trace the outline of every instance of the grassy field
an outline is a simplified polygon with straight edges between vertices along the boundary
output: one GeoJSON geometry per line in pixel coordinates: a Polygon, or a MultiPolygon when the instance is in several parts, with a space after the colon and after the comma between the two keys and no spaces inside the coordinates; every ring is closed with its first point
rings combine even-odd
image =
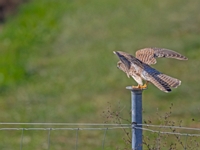
{"type": "MultiPolygon", "coordinates": [[[[111,52],[114,50],[121,50],[134,54],[137,49],[148,47],[162,47],[174,50],[183,54],[190,59],[183,62],[175,60],[160,59],[154,67],[162,72],[182,80],[182,85],[178,88],[167,94],[160,91],[152,85],[143,93],[143,98],[144,120],[149,120],[154,124],[159,124],[163,121],[158,119],[158,114],[165,116],[173,102],[172,113],[170,119],[178,123],[182,119],[182,126],[196,127],[200,127],[199,119],[200,79],[200,60],[200,16],[199,1],[174,0],[164,1],[134,1],[95,0],[91,1],[87,0],[66,1],[60,0],[35,0],[24,4],[20,7],[18,13],[8,18],[7,22],[0,27],[0,65],[0,81],[1,85],[0,92],[0,117],[1,122],[51,122],[55,123],[59,122],[72,123],[96,123],[113,122],[113,119],[107,119],[104,114],[111,104],[112,111],[119,111],[119,107],[122,109],[121,114],[123,118],[129,119],[130,103],[130,92],[125,89],[126,86],[136,84],[132,79],[128,79],[125,74],[116,68],[117,57],[111,52]]],[[[48,149],[48,131],[24,131],[23,149],[48,149]]],[[[76,131],[52,131],[51,136],[51,144],[50,149],[74,149],[76,140],[76,131]]],[[[101,144],[104,133],[104,131],[80,131],[78,149],[102,149],[101,144]]],[[[0,149],[9,150],[20,148],[21,131],[0,131],[0,149]]],[[[106,138],[105,149],[122,149],[127,146],[123,140],[124,135],[123,131],[109,131],[106,138]]],[[[2,128],[7,126],[0,125],[2,128]]]]}

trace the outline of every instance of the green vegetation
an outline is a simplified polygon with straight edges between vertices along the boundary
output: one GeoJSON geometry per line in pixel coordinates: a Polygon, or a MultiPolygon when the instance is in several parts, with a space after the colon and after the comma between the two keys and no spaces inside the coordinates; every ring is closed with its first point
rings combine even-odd
{"type": "MultiPolygon", "coordinates": [[[[108,102],[111,103],[114,110],[118,108],[119,102],[123,109],[122,114],[125,118],[129,118],[130,102],[130,92],[125,90],[125,86],[135,84],[133,80],[127,78],[125,74],[116,68],[116,63],[119,59],[111,52],[114,50],[122,50],[134,54],[135,50],[146,47],[162,47],[174,50],[181,53],[190,59],[183,62],[175,60],[160,60],[154,67],[167,74],[178,78],[182,80],[182,84],[178,89],[174,89],[172,93],[167,94],[160,91],[152,85],[143,94],[144,120],[150,120],[155,124],[159,123],[156,113],[165,114],[172,102],[174,106],[171,118],[176,121],[182,120],[182,126],[200,127],[199,120],[200,88],[199,84],[200,64],[200,27],[199,8],[200,2],[197,0],[191,1],[179,0],[161,1],[157,0],[153,1],[135,1],[95,0],[91,1],[87,0],[68,1],[58,0],[34,0],[22,5],[14,16],[10,17],[6,23],[0,27],[0,81],[1,85],[0,104],[0,117],[1,122],[51,122],[88,123],[103,123],[107,119],[102,115],[108,106],[108,102]]],[[[51,136],[51,149],[59,150],[68,148],[74,149],[76,140],[76,132],[72,131],[52,131],[51,136]]],[[[47,149],[47,141],[48,131],[24,131],[24,138],[23,149],[47,149]]],[[[101,144],[104,133],[104,131],[80,131],[79,144],[80,149],[102,149],[101,144]]],[[[0,149],[10,150],[20,146],[21,131],[0,131],[0,149]]],[[[108,131],[105,146],[105,150],[110,149],[123,148],[125,144],[123,140],[123,131],[108,131]]]]}

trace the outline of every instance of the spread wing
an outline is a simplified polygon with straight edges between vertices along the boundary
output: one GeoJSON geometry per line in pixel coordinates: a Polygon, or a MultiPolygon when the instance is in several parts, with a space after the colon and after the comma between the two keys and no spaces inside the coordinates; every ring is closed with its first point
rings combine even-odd
{"type": "Polygon", "coordinates": [[[180,60],[185,60],[189,59],[179,53],[176,52],[168,49],[160,48],[146,48],[136,51],[136,58],[149,65],[154,64],[156,64],[156,58],[159,57],[172,58],[180,60]]]}
{"type": "Polygon", "coordinates": [[[143,68],[143,62],[142,62],[133,56],[125,52],[119,51],[114,51],[113,53],[117,55],[118,56],[120,60],[117,65],[119,69],[120,69],[126,73],[129,78],[129,73],[131,69],[132,71],[135,70],[135,67],[132,67],[134,66],[132,65],[137,66],[136,68],[143,68]]]}
{"type": "Polygon", "coordinates": [[[142,62],[138,59],[131,55],[125,52],[119,51],[114,51],[114,55],[115,54],[118,56],[122,63],[124,63],[124,65],[128,68],[126,69],[130,69],[131,65],[133,65],[133,64],[138,66],[142,68],[143,68],[143,62],[142,62]]]}
{"type": "Polygon", "coordinates": [[[130,70],[131,64],[131,63],[128,58],[126,53],[124,52],[116,51],[112,52],[117,55],[121,61],[125,66],[126,68],[126,72],[129,68],[130,70]]]}

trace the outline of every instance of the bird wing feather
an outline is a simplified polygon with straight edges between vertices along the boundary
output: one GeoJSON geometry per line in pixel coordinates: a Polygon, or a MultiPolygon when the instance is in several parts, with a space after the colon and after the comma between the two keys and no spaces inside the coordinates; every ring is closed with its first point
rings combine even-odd
{"type": "MultiPolygon", "coordinates": [[[[126,56],[122,54],[122,52],[118,51],[113,52],[118,56],[121,61],[126,67],[128,69],[130,69],[131,65],[131,63],[126,56]]],[[[123,52],[123,53],[124,53],[125,52],[123,52]]]]}
{"type": "Polygon", "coordinates": [[[143,48],[145,49],[141,49],[137,51],[136,52],[136,58],[145,63],[149,65],[154,64],[156,64],[157,61],[156,60],[157,56],[159,59],[159,57],[172,58],[180,60],[185,60],[189,59],[179,53],[176,52],[168,49],[160,48],[143,48]]]}

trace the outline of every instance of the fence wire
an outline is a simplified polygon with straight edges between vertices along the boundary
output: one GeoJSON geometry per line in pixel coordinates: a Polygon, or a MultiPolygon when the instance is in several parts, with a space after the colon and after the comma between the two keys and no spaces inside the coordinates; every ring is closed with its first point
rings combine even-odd
{"type": "MultiPolygon", "coordinates": [[[[20,127],[10,127],[4,128],[6,127],[0,127],[0,131],[1,130],[110,130],[117,129],[132,128],[132,125],[130,124],[110,124],[92,123],[0,123],[0,126],[3,125],[21,125],[40,126],[74,126],[72,127],[33,127],[35,128],[27,127],[22,128],[20,127]]],[[[138,126],[142,126],[142,128],[136,127],[135,127],[136,129],[145,130],[151,132],[160,132],[159,128],[162,129],[167,128],[172,129],[176,129],[192,131],[200,131],[200,128],[195,128],[180,126],[168,126],[162,125],[144,124],[137,124],[138,126]],[[150,129],[147,127],[155,128],[157,129],[150,129]]],[[[189,133],[179,133],[177,134],[184,135],[189,135],[189,133]]],[[[170,134],[176,133],[174,132],[166,132],[170,134]]],[[[193,135],[199,136],[200,134],[195,134],[193,135]]],[[[164,132],[163,134],[165,134],[164,132]]]]}
{"type": "MultiPolygon", "coordinates": [[[[63,130],[67,130],[76,131],[75,150],[79,149],[78,144],[79,146],[79,132],[84,130],[89,131],[94,130],[92,131],[102,130],[104,131],[102,137],[101,142],[101,146],[103,150],[105,149],[105,146],[107,134],[110,130],[130,129],[132,128],[132,124],[111,124],[91,123],[0,123],[0,132],[3,131],[11,131],[15,130],[20,131],[21,129],[20,146],[20,150],[23,150],[24,132],[25,131],[48,131],[47,144],[47,149],[49,150],[51,145],[51,132],[54,131],[63,130]],[[17,126],[26,126],[24,127],[15,127],[17,126]],[[35,127],[30,127],[30,126],[34,126],[35,127]]],[[[136,131],[137,130],[143,130],[143,132],[147,132],[161,134],[175,135],[182,136],[189,137],[200,137],[200,131],[199,134],[200,128],[196,128],[177,126],[165,126],[161,125],[145,124],[137,124],[143,127],[139,127],[135,126],[136,131]],[[175,130],[174,129],[179,129],[177,130],[179,131],[175,130]]]]}

